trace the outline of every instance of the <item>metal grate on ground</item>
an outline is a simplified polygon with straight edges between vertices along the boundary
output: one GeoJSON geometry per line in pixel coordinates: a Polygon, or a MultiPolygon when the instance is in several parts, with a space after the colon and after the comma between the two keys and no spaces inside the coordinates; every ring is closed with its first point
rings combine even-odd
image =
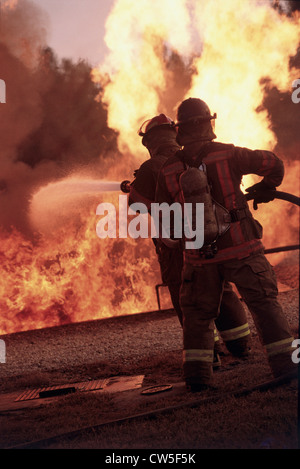
{"type": "Polygon", "coordinates": [[[136,376],[120,376],[87,381],[76,383],[70,383],[62,385],[43,387],[27,390],[21,393],[13,402],[27,401],[41,398],[42,397],[53,397],[56,395],[63,395],[69,392],[80,391],[94,391],[96,390],[111,393],[119,392],[137,389],[142,386],[144,375],[140,375],[136,376]]]}
{"type": "Polygon", "coordinates": [[[23,401],[27,400],[38,399],[40,398],[40,393],[47,391],[53,391],[57,390],[70,388],[70,386],[75,387],[77,391],[88,391],[104,389],[105,385],[110,380],[106,379],[101,379],[97,380],[89,381],[73,384],[59,385],[54,386],[42,387],[34,389],[27,390],[25,391],[15,399],[15,402],[23,401]]]}

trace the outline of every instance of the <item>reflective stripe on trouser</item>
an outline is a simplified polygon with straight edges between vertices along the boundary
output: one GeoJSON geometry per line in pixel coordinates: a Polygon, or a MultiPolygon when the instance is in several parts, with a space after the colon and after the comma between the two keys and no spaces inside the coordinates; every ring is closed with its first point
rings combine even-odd
{"type": "MultiPolygon", "coordinates": [[[[271,266],[263,254],[256,254],[243,259],[230,261],[223,264],[214,264],[199,266],[185,266],[183,276],[181,303],[184,319],[184,349],[213,349],[213,324],[211,331],[211,343],[209,337],[210,321],[215,321],[217,317],[223,290],[224,280],[235,283],[253,318],[261,342],[265,346],[285,340],[292,341],[292,335],[281,306],[277,299],[278,292],[275,275],[271,266]]],[[[275,377],[294,368],[290,352],[281,351],[277,354],[268,356],[269,364],[275,377]]]]}
{"type": "Polygon", "coordinates": [[[202,311],[201,306],[198,302],[198,293],[201,288],[201,283],[198,282],[197,272],[192,269],[184,269],[183,278],[180,295],[181,307],[183,314],[183,371],[185,380],[187,384],[210,384],[212,373],[213,353],[215,344],[216,330],[214,320],[217,315],[214,310],[207,312],[202,311]]]}
{"type": "Polygon", "coordinates": [[[250,330],[249,325],[250,324],[246,323],[242,325],[234,328],[222,331],[220,331],[221,338],[222,338],[224,342],[231,341],[246,337],[250,334],[250,330]]]}
{"type": "Polygon", "coordinates": [[[183,352],[183,369],[185,380],[188,385],[203,384],[210,384],[211,379],[212,375],[212,368],[214,352],[213,350],[199,349],[184,349],[183,352]]]}
{"type": "Polygon", "coordinates": [[[295,365],[292,361],[291,357],[292,351],[291,345],[293,338],[287,321],[281,306],[277,298],[278,293],[276,277],[272,267],[263,254],[257,254],[241,260],[234,261],[222,266],[221,270],[227,279],[235,283],[252,316],[262,344],[265,346],[270,367],[274,376],[279,376],[294,369],[295,365]]]}
{"type": "Polygon", "coordinates": [[[219,315],[215,322],[221,337],[227,349],[233,356],[240,357],[244,357],[249,353],[250,331],[247,319],[246,310],[230,283],[225,281],[219,315]]]}
{"type": "Polygon", "coordinates": [[[289,338],[270,343],[266,345],[266,349],[269,362],[275,377],[278,377],[294,369],[298,366],[292,362],[292,354],[295,349],[292,345],[294,338],[290,336],[289,338]]]}
{"type": "Polygon", "coordinates": [[[279,355],[283,353],[288,353],[291,355],[295,347],[292,346],[292,342],[294,341],[294,337],[289,337],[289,338],[274,342],[266,345],[266,349],[268,357],[274,357],[275,355],[279,355]]]}
{"type": "Polygon", "coordinates": [[[218,361],[219,365],[220,363],[220,358],[217,359],[216,356],[222,354],[223,350],[222,349],[222,345],[219,334],[216,328],[214,330],[214,367],[218,361]]]}
{"type": "Polygon", "coordinates": [[[197,361],[198,362],[203,362],[212,363],[213,359],[213,350],[197,349],[191,349],[187,350],[183,350],[183,359],[184,363],[197,361]]]}

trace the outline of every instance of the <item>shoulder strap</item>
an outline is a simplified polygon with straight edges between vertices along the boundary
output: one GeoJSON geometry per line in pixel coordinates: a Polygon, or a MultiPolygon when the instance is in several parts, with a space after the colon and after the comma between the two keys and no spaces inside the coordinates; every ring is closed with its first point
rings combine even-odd
{"type": "Polygon", "coordinates": [[[178,150],[175,155],[184,165],[185,167],[185,169],[187,169],[187,165],[188,166],[185,160],[185,155],[183,150],[178,150]]]}
{"type": "Polygon", "coordinates": [[[201,164],[203,159],[206,155],[210,153],[211,149],[211,143],[207,143],[207,144],[203,146],[197,155],[190,155],[186,153],[184,149],[177,152],[176,155],[182,161],[186,168],[187,167],[194,167],[198,168],[201,164]]]}

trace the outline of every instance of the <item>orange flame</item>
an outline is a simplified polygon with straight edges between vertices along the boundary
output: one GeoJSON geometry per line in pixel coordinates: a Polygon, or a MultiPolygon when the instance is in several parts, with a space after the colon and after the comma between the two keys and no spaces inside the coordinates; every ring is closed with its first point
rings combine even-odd
{"type": "MultiPolygon", "coordinates": [[[[101,73],[110,72],[110,80],[104,91],[103,98],[108,104],[109,125],[119,132],[119,149],[134,155],[138,163],[146,158],[136,132],[142,121],[161,112],[165,105],[160,96],[168,93],[168,81],[162,54],[162,44],[174,50],[183,56],[193,71],[191,86],[186,95],[177,97],[177,104],[189,96],[199,97],[207,102],[213,112],[217,112],[216,129],[218,140],[253,149],[275,150],[277,142],[267,110],[262,108],[264,93],[264,83],[266,79],[281,92],[293,92],[292,83],[299,73],[299,69],[289,67],[289,59],[296,54],[300,39],[300,16],[298,11],[289,16],[271,7],[276,2],[229,0],[225,2],[216,2],[212,0],[195,1],[161,2],[163,6],[142,0],[137,4],[129,0],[116,1],[107,23],[106,43],[110,52],[105,63],[94,70],[94,80],[101,80],[101,73]]],[[[265,227],[264,241],[267,247],[287,244],[295,238],[298,221],[297,212],[286,203],[277,201],[265,209],[262,205],[255,216],[265,227]],[[275,231],[278,210],[294,221],[275,231]]],[[[299,161],[286,162],[286,173],[284,184],[279,189],[299,195],[298,183],[295,186],[295,175],[299,174],[299,161]]],[[[260,179],[247,175],[243,181],[243,189],[260,179]]],[[[177,107],[168,110],[175,121],[177,107]]],[[[288,155],[278,155],[284,159],[288,155]]]]}
{"type": "MultiPolygon", "coordinates": [[[[93,203],[86,201],[84,209],[78,212],[76,217],[55,225],[56,219],[52,218],[52,232],[48,231],[41,235],[33,242],[24,239],[20,233],[14,232],[8,236],[1,232],[1,264],[0,269],[2,281],[0,287],[0,303],[1,311],[0,330],[2,334],[12,332],[53,326],[65,323],[85,321],[118,315],[130,314],[155,309],[156,303],[154,285],[159,279],[156,259],[152,252],[151,240],[117,239],[99,239],[96,234],[96,225],[98,218],[95,214],[95,207],[99,202],[99,196],[93,203]]],[[[110,201],[116,203],[112,195],[110,201]]]]}
{"type": "Polygon", "coordinates": [[[15,8],[18,2],[18,0],[2,0],[1,4],[1,8],[2,8],[5,9],[3,8],[11,9],[15,8]]]}
{"type": "Polygon", "coordinates": [[[272,83],[282,91],[291,90],[293,79],[297,78],[297,69],[289,70],[289,58],[296,54],[300,38],[300,15],[288,17],[271,8],[271,2],[231,0],[217,3],[213,0],[187,2],[182,0],[177,2],[167,1],[158,3],[141,0],[138,4],[129,0],[117,1],[106,23],[107,32],[105,39],[110,52],[105,63],[93,71],[96,80],[106,71],[110,74],[110,82],[105,88],[103,100],[107,102],[109,125],[120,132],[119,144],[121,152],[127,148],[133,153],[140,153],[140,143],[135,133],[143,120],[159,113],[163,103],[159,99],[158,91],[168,93],[168,88],[161,51],[162,44],[166,45],[188,59],[197,53],[192,65],[194,71],[192,85],[186,96],[193,96],[203,98],[218,115],[216,131],[219,139],[252,148],[273,149],[277,141],[269,127],[270,123],[266,112],[256,112],[263,99],[262,79],[269,77],[272,83]]]}
{"type": "MultiPolygon", "coordinates": [[[[186,0],[154,2],[146,0],[117,0],[106,23],[106,43],[110,51],[104,63],[93,71],[94,80],[100,81],[104,88],[101,98],[108,106],[108,125],[119,133],[118,147],[123,154],[119,165],[111,167],[106,178],[117,180],[130,179],[132,170],[148,157],[136,132],[142,121],[165,110],[169,85],[165,57],[166,50],[175,50],[190,68],[192,76],[191,86],[185,96],[180,88],[174,100],[178,104],[187,96],[204,98],[213,112],[217,112],[216,132],[219,140],[253,148],[274,149],[277,142],[266,111],[258,111],[264,96],[263,80],[267,77],[281,92],[292,91],[292,82],[298,71],[289,67],[289,58],[295,55],[298,47],[300,18],[297,14],[288,16],[272,8],[272,2],[229,0],[225,2],[186,0]]],[[[19,232],[1,233],[0,333],[5,333],[150,310],[156,307],[155,284],[160,282],[158,264],[151,240],[115,239],[100,240],[96,234],[96,207],[101,201],[117,203],[116,194],[103,193],[101,197],[84,197],[80,203],[78,198],[67,201],[64,208],[49,214],[55,200],[51,191],[44,205],[50,231],[41,229],[34,241],[28,241],[19,232]]],[[[255,215],[265,227],[264,243],[267,248],[294,242],[298,233],[298,210],[285,202],[276,201],[261,207],[255,215]]],[[[280,189],[298,195],[299,161],[286,163],[286,177],[280,189]]],[[[167,110],[171,117],[175,118],[176,107],[167,110]]],[[[244,180],[244,188],[252,183],[252,177],[244,180]]],[[[6,0],[7,5],[12,6],[15,2],[6,0]]]]}

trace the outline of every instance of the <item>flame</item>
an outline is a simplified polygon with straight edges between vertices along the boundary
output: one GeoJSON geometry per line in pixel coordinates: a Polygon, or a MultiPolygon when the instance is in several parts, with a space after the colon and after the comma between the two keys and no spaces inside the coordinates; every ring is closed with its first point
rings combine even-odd
{"type": "MultiPolygon", "coordinates": [[[[266,81],[282,92],[292,92],[292,83],[299,71],[289,66],[289,59],[296,54],[299,43],[300,20],[299,13],[287,14],[272,7],[272,1],[227,0],[223,3],[212,0],[166,0],[150,2],[146,0],[116,0],[106,23],[106,42],[109,52],[105,61],[93,70],[93,79],[102,85],[101,100],[108,105],[108,126],[118,132],[118,145],[122,155],[117,165],[114,160],[107,174],[107,180],[129,179],[133,169],[148,157],[136,132],[143,121],[163,111],[176,119],[176,107],[185,97],[194,96],[205,100],[213,112],[217,112],[216,131],[219,140],[251,148],[276,149],[277,141],[269,116],[262,106],[266,81]],[[176,76],[178,87],[172,87],[172,100],[169,95],[171,74],[166,61],[173,51],[181,57],[190,76],[190,86],[186,89],[180,85],[180,77],[176,76]]],[[[45,193],[40,187],[32,197],[30,218],[38,232],[34,239],[27,239],[19,231],[1,232],[0,334],[151,310],[156,307],[155,284],[160,282],[158,264],[151,240],[141,239],[99,239],[96,234],[96,207],[102,200],[117,205],[117,195],[105,192],[101,195],[82,195],[66,200],[57,210],[55,194],[56,185],[47,189],[47,196],[38,208],[34,202],[45,193]]],[[[267,248],[294,243],[298,232],[298,208],[285,202],[277,201],[261,207],[253,214],[264,226],[264,243],[267,248]]],[[[279,155],[285,159],[286,176],[280,189],[298,195],[299,161],[289,161],[288,155],[279,155]]],[[[245,188],[256,180],[249,175],[243,182],[245,188]]],[[[18,2],[5,0],[6,7],[11,8],[18,2]]]]}
{"type": "Polygon", "coordinates": [[[281,15],[266,2],[262,3],[236,0],[230,0],[222,3],[216,12],[216,6],[213,0],[195,3],[195,20],[205,37],[201,57],[194,59],[194,66],[196,70],[188,96],[198,96],[205,100],[220,118],[216,120],[216,132],[219,140],[254,149],[261,148],[268,150],[274,149],[276,143],[276,137],[270,128],[270,122],[266,110],[257,112],[263,100],[264,89],[261,81],[268,77],[274,85],[281,91],[290,91],[296,70],[289,70],[289,58],[296,54],[300,38],[300,17],[289,18],[285,15],[281,15]]]}
{"type": "Polygon", "coordinates": [[[18,0],[2,0],[1,4],[1,8],[13,9],[17,6],[18,2],[18,0]]]}
{"type": "MultiPolygon", "coordinates": [[[[175,107],[167,109],[170,116],[176,119],[176,107],[184,99],[191,96],[199,97],[207,102],[212,112],[217,112],[216,129],[218,140],[253,149],[259,148],[274,151],[278,142],[267,110],[262,107],[266,84],[276,87],[279,91],[292,93],[292,83],[299,74],[299,70],[288,63],[297,52],[300,39],[300,16],[298,11],[287,16],[288,8],[285,2],[234,0],[219,3],[214,0],[167,2],[150,2],[142,0],[137,5],[129,0],[119,0],[115,4],[106,24],[106,43],[110,53],[104,63],[94,70],[94,80],[100,80],[104,73],[109,73],[110,79],[101,98],[108,103],[108,124],[119,132],[119,147],[122,152],[134,155],[138,164],[145,159],[136,131],[144,120],[166,110],[166,96],[168,92],[168,77],[163,54],[163,46],[176,51],[185,61],[192,73],[191,84],[187,92],[181,96],[179,88],[175,107]],[[282,10],[273,8],[274,4],[280,5],[282,10]]],[[[285,202],[276,201],[266,207],[261,206],[254,215],[264,226],[264,240],[266,247],[286,245],[297,237],[298,213],[285,202]],[[292,222],[277,229],[278,211],[292,222]]],[[[299,174],[299,161],[285,161],[286,172],[284,183],[279,189],[299,195],[299,188],[294,176],[299,174]]],[[[243,178],[242,190],[261,179],[250,175],[243,178]]],[[[272,261],[278,261],[283,255],[272,256],[272,261]]],[[[279,155],[284,161],[288,155],[279,155]]]]}
{"type": "Polygon", "coordinates": [[[111,81],[106,85],[103,95],[103,100],[109,104],[108,125],[120,132],[119,147],[122,152],[129,151],[134,154],[141,154],[141,148],[137,133],[142,121],[156,114],[161,105],[159,93],[167,91],[166,69],[163,54],[163,49],[165,42],[175,49],[186,53],[191,51],[191,38],[187,31],[189,30],[190,18],[186,3],[182,1],[177,2],[175,7],[173,0],[165,0],[161,2],[149,2],[144,0],[138,3],[132,0],[116,1],[106,23],[106,32],[105,41],[110,53],[104,63],[94,70],[94,80],[101,79],[103,74],[108,73],[111,81]]]}
{"type": "MultiPolygon", "coordinates": [[[[192,85],[185,97],[193,96],[203,98],[219,116],[216,130],[219,139],[252,148],[273,149],[276,144],[276,138],[270,128],[270,124],[266,111],[256,112],[263,100],[263,79],[268,77],[279,90],[286,91],[291,89],[293,79],[297,78],[297,69],[289,70],[289,58],[296,54],[300,38],[300,15],[288,17],[271,8],[272,2],[229,0],[221,3],[214,0],[190,1],[181,0],[177,1],[150,2],[142,0],[137,4],[131,0],[118,0],[107,21],[105,41],[110,52],[104,64],[94,70],[94,79],[98,81],[104,72],[109,73],[110,79],[103,93],[103,99],[108,105],[108,125],[120,132],[119,145],[121,151],[128,149],[133,153],[140,153],[140,143],[135,133],[142,121],[160,112],[164,102],[159,99],[162,93],[168,93],[165,65],[162,55],[162,44],[174,50],[187,60],[196,55],[192,63],[193,73],[192,85]]],[[[178,95],[177,105],[182,100],[178,95]]],[[[175,107],[171,111],[174,117],[175,107]]]]}
{"type": "MultiPolygon", "coordinates": [[[[51,218],[52,232],[41,227],[41,234],[33,241],[25,240],[21,234],[15,231],[8,236],[4,233],[0,233],[1,251],[1,278],[6,280],[0,284],[0,306],[1,310],[0,329],[1,334],[31,329],[37,329],[67,323],[85,321],[119,315],[123,315],[153,310],[156,306],[155,290],[153,286],[159,279],[156,259],[151,244],[152,240],[116,239],[99,239],[96,234],[96,224],[98,220],[95,213],[95,207],[100,201],[99,196],[93,199],[86,200],[83,208],[76,212],[73,205],[73,216],[68,218],[62,214],[63,224],[58,214],[51,218]]],[[[105,196],[105,201],[109,200],[116,205],[116,195],[105,196]]],[[[48,202],[51,206],[51,196],[48,194],[48,202]]],[[[54,183],[54,201],[56,188],[54,183]]]]}

